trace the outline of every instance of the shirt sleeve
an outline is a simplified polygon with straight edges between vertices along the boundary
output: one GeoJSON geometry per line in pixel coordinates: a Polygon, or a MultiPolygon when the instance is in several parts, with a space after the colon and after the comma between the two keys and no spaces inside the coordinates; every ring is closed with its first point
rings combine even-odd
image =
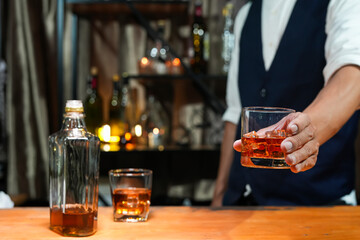
{"type": "Polygon", "coordinates": [[[337,70],[346,65],[355,65],[360,66],[360,26],[359,28],[360,20],[360,4],[359,0],[331,0],[328,7],[325,31],[326,29],[327,38],[325,46],[325,56],[327,62],[323,72],[326,84],[331,77],[337,70]]]}
{"type": "Polygon", "coordinates": [[[235,46],[232,53],[227,80],[226,93],[226,100],[227,108],[225,112],[222,117],[223,121],[228,121],[233,123],[238,124],[241,112],[241,108],[240,95],[238,85],[238,78],[239,56],[240,50],[239,48],[241,31],[248,13],[251,3],[249,2],[243,6],[239,11],[236,17],[234,25],[235,42],[235,46]]]}

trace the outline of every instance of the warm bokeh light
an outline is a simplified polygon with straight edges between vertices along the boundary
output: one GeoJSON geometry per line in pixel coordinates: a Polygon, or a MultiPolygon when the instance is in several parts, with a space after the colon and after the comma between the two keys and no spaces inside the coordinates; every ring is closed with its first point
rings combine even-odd
{"type": "Polygon", "coordinates": [[[175,60],[174,58],[172,62],[173,66],[177,66],[175,67],[180,66],[181,63],[179,58],[175,58],[175,60]]]}
{"type": "Polygon", "coordinates": [[[101,146],[101,150],[107,152],[111,152],[118,151],[120,150],[120,146],[118,144],[106,143],[102,143],[101,146]]]}
{"type": "Polygon", "coordinates": [[[110,141],[108,142],[112,143],[116,143],[120,142],[120,137],[118,136],[110,136],[110,141]]]}
{"type": "Polygon", "coordinates": [[[100,140],[104,142],[110,142],[111,136],[111,130],[110,125],[106,124],[104,125],[98,129],[98,135],[100,140]]]}
{"type": "Polygon", "coordinates": [[[149,63],[149,62],[148,58],[144,57],[142,58],[141,59],[141,64],[144,65],[148,65],[149,63]]]}
{"type": "Polygon", "coordinates": [[[127,143],[125,146],[125,149],[129,151],[134,150],[136,147],[136,145],[131,143],[127,143]]]}
{"type": "Polygon", "coordinates": [[[98,134],[99,138],[102,142],[111,143],[116,143],[120,142],[120,137],[118,136],[111,136],[111,129],[110,125],[106,124],[104,125],[98,129],[98,134]]]}
{"type": "Polygon", "coordinates": [[[110,144],[105,144],[103,145],[102,146],[102,150],[106,152],[109,152],[111,149],[110,144]]]}
{"type": "Polygon", "coordinates": [[[141,137],[142,133],[142,129],[141,125],[137,124],[135,127],[135,134],[137,137],[141,137]]]}
{"type": "Polygon", "coordinates": [[[160,130],[158,128],[154,128],[153,131],[154,135],[155,133],[156,135],[160,133],[160,130]]]}
{"type": "Polygon", "coordinates": [[[131,133],[127,132],[125,134],[125,139],[126,141],[130,141],[132,137],[131,133]]]}

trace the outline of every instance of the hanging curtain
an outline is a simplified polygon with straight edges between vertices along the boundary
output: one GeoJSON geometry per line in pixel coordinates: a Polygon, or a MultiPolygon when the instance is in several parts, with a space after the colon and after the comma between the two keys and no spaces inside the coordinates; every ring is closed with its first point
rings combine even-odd
{"type": "Polygon", "coordinates": [[[49,118],[57,119],[50,116],[57,112],[52,110],[56,104],[56,78],[56,71],[54,57],[55,8],[56,0],[18,0],[14,1],[8,0],[8,24],[6,38],[6,58],[8,66],[8,77],[6,93],[7,126],[8,144],[8,185],[7,190],[10,195],[26,194],[28,199],[47,199],[48,169],[47,139],[49,134],[49,118]]]}

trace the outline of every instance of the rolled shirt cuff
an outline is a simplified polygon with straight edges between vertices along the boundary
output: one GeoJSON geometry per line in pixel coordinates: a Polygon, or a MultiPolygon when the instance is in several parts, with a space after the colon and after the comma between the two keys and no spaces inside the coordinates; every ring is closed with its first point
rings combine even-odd
{"type": "Polygon", "coordinates": [[[240,116],[241,110],[242,109],[234,108],[231,107],[227,109],[223,115],[222,119],[224,120],[222,121],[227,121],[236,124],[238,124],[240,116]]]}
{"type": "Polygon", "coordinates": [[[329,62],[325,67],[323,71],[324,78],[325,82],[325,86],[328,81],[334,74],[337,71],[342,67],[346,66],[347,65],[355,65],[360,66],[360,56],[355,54],[353,55],[348,54],[348,55],[336,58],[332,61],[329,62]]]}

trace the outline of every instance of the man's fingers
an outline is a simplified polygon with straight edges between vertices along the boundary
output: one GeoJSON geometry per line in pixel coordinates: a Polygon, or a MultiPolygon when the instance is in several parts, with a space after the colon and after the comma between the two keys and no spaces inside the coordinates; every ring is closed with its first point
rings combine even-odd
{"type": "Polygon", "coordinates": [[[296,151],[292,152],[291,154],[287,154],[285,161],[290,165],[294,165],[299,163],[305,160],[311,156],[314,155],[318,155],[319,145],[316,141],[312,140],[307,143],[301,148],[296,151]]]}
{"type": "Polygon", "coordinates": [[[241,145],[242,147],[241,139],[238,139],[240,140],[236,140],[233,144],[233,147],[236,151],[241,152],[241,145]]]}
{"type": "MultiPolygon", "coordinates": [[[[315,130],[313,126],[309,125],[302,131],[300,133],[290,137],[286,138],[281,144],[281,149],[286,153],[291,153],[295,151],[314,139],[315,134],[315,130]]],[[[317,144],[316,147],[318,147],[317,144]]]]}
{"type": "Polygon", "coordinates": [[[277,123],[264,129],[258,131],[265,134],[266,131],[273,130],[280,130],[284,129],[290,136],[295,135],[302,131],[307,127],[309,126],[311,122],[309,116],[300,112],[295,112],[297,113],[292,113],[282,119],[277,123]]]}
{"type": "Polygon", "coordinates": [[[286,129],[288,133],[291,133],[291,135],[295,135],[302,132],[305,129],[310,125],[311,121],[311,120],[307,114],[299,114],[301,113],[293,115],[295,116],[288,124],[286,129]]]}
{"type": "Polygon", "coordinates": [[[317,154],[313,154],[315,155],[312,155],[304,161],[295,165],[292,165],[290,169],[291,169],[292,172],[297,173],[308,170],[315,166],[317,159],[317,154]]]}

